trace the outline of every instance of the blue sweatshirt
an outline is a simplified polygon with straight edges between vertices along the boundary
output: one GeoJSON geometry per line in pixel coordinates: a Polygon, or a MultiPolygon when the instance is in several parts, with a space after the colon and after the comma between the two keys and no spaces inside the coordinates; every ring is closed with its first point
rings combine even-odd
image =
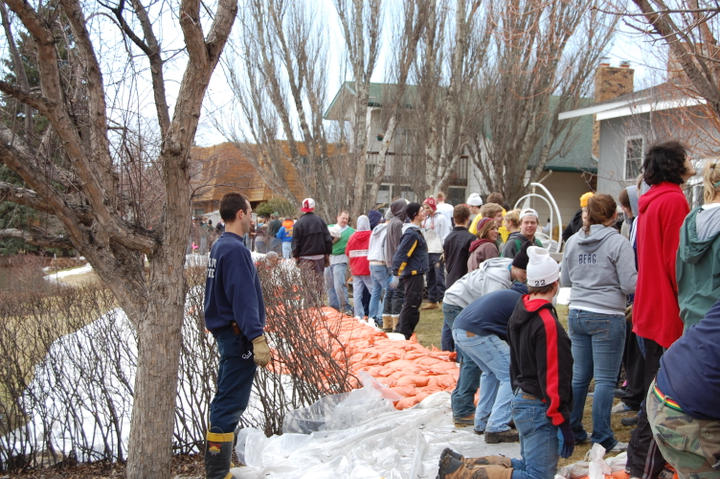
{"type": "Polygon", "coordinates": [[[262,334],[265,323],[265,309],[258,275],[250,253],[240,236],[225,231],[214,244],[210,254],[207,273],[204,306],[206,328],[211,331],[229,326],[234,320],[245,337],[249,342],[262,334]]]}
{"type": "Polygon", "coordinates": [[[688,328],[682,336],[674,342],[661,358],[656,383],[661,392],[675,400],[687,415],[702,419],[720,419],[720,301],[718,301],[695,326],[688,328]]]}
{"type": "Polygon", "coordinates": [[[496,335],[501,339],[507,342],[507,323],[518,301],[527,291],[527,287],[521,283],[513,283],[512,288],[492,292],[482,296],[474,301],[462,310],[453,323],[453,329],[462,329],[482,336],[491,335],[496,335]]]}

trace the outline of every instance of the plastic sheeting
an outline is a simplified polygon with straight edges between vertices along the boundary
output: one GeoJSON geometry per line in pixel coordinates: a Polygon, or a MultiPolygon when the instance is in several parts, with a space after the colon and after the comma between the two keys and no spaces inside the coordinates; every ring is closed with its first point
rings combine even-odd
{"type": "Polygon", "coordinates": [[[394,409],[385,389],[377,383],[366,378],[366,386],[348,393],[325,397],[309,407],[293,411],[287,417],[283,435],[266,438],[260,430],[246,429],[240,431],[236,448],[237,455],[247,466],[231,470],[236,476],[249,479],[264,477],[282,478],[335,479],[343,477],[400,479],[405,478],[436,478],[440,453],[447,446],[467,456],[474,457],[492,454],[501,454],[511,457],[520,457],[520,443],[485,444],[483,437],[472,432],[472,428],[457,428],[453,426],[449,392],[440,392],[429,396],[415,407],[403,410],[394,409]]]}

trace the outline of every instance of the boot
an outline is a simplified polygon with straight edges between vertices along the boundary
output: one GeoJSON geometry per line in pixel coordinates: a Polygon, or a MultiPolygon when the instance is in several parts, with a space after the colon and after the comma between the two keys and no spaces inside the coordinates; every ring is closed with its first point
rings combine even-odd
{"type": "Polygon", "coordinates": [[[207,431],[206,436],[205,467],[206,479],[228,479],[233,477],[230,473],[231,460],[234,438],[234,433],[215,433],[207,431]]]}
{"type": "Polygon", "coordinates": [[[467,458],[459,453],[448,448],[447,448],[442,451],[441,459],[443,455],[451,455],[460,460],[467,465],[498,465],[509,468],[512,468],[511,459],[505,456],[497,455],[483,456],[475,458],[467,458]]]}
{"type": "Polygon", "coordinates": [[[383,315],[382,318],[382,330],[385,332],[390,332],[394,329],[393,327],[393,323],[392,316],[390,315],[383,315]]]}
{"type": "Polygon", "coordinates": [[[392,330],[396,332],[397,328],[399,321],[399,315],[393,315],[392,318],[392,330]]]}
{"type": "Polygon", "coordinates": [[[441,456],[437,478],[440,479],[511,479],[513,469],[498,465],[471,465],[466,463],[450,454],[441,456]]]}

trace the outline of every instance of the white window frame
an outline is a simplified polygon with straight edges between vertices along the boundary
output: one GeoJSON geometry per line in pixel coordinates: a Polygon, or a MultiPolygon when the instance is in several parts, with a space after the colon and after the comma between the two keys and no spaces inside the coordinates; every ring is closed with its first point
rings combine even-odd
{"type": "Polygon", "coordinates": [[[640,135],[631,136],[625,137],[623,157],[624,158],[623,165],[623,177],[625,181],[635,181],[636,177],[629,178],[627,174],[628,155],[628,142],[635,140],[641,140],[640,164],[638,170],[639,173],[642,168],[642,164],[644,156],[645,146],[645,140],[644,136],[640,135]]]}

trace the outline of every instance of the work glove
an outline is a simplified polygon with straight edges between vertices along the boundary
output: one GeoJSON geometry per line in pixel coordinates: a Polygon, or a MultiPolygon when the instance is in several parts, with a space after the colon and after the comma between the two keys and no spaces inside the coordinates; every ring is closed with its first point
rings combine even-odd
{"type": "Polygon", "coordinates": [[[571,456],[573,452],[575,443],[574,434],[571,428],[569,421],[565,420],[559,427],[560,434],[558,434],[559,442],[559,453],[562,458],[567,458],[571,456]]]}
{"type": "Polygon", "coordinates": [[[262,367],[268,364],[270,360],[271,356],[270,349],[267,343],[266,339],[264,335],[261,335],[256,338],[252,340],[253,348],[253,357],[254,361],[257,365],[262,367]]]}
{"type": "Polygon", "coordinates": [[[397,289],[397,288],[399,285],[399,280],[400,280],[399,276],[393,276],[389,284],[389,287],[392,289],[397,289]]]}

